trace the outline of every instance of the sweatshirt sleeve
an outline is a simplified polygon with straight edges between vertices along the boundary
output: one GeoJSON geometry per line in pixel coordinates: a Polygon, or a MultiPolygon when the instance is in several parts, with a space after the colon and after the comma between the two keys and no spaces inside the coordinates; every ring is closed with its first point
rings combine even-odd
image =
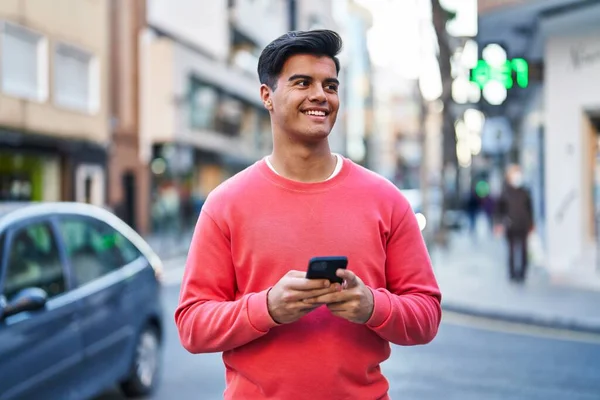
{"type": "Polygon", "coordinates": [[[406,211],[394,218],[391,225],[395,227],[387,240],[386,278],[387,288],[371,289],[374,300],[374,309],[371,317],[366,325],[383,338],[397,345],[416,345],[429,343],[436,336],[441,319],[441,294],[434,274],[429,255],[415,216],[408,205],[406,211]]]}
{"type": "Polygon", "coordinates": [[[256,293],[249,293],[236,300],[236,279],[231,254],[230,241],[209,214],[203,210],[200,214],[190,246],[181,288],[179,304],[175,312],[175,320],[183,347],[192,353],[222,352],[233,349],[248,343],[264,335],[277,324],[270,316],[267,305],[267,294],[269,289],[256,293]]]}

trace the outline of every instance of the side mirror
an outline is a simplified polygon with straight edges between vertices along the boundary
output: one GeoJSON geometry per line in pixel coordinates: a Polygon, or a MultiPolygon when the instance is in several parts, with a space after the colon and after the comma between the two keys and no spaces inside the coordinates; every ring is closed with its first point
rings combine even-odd
{"type": "Polygon", "coordinates": [[[21,291],[2,307],[0,303],[0,317],[5,318],[22,312],[31,311],[35,311],[43,308],[47,301],[47,293],[43,290],[39,288],[26,288],[21,291]]]}

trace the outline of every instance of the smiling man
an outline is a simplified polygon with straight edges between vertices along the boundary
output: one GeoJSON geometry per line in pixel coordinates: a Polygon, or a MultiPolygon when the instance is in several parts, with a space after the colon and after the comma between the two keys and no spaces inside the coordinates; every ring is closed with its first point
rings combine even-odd
{"type": "Polygon", "coordinates": [[[210,194],[201,212],[191,244],[175,319],[183,346],[192,353],[222,352],[226,370],[225,399],[387,399],[389,386],[379,366],[389,357],[392,343],[403,345],[426,344],[435,338],[441,318],[441,296],[415,216],[408,202],[389,181],[330,151],[328,136],[335,123],[339,106],[338,55],[343,41],[334,31],[317,30],[285,34],[267,46],[260,57],[258,69],[261,98],[271,117],[274,150],[271,154],[222,184],[210,194]],[[310,257],[331,255],[348,257],[348,268],[336,271],[344,283],[340,285],[326,280],[306,279],[306,269],[310,257]]]}

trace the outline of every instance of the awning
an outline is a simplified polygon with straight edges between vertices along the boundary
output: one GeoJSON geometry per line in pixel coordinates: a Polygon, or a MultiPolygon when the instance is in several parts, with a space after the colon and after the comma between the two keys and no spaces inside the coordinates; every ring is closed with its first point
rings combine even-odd
{"type": "Polygon", "coordinates": [[[0,148],[7,148],[41,154],[57,154],[66,155],[75,160],[85,160],[95,163],[105,164],[107,160],[107,148],[100,143],[79,139],[57,136],[0,128],[0,148]]]}

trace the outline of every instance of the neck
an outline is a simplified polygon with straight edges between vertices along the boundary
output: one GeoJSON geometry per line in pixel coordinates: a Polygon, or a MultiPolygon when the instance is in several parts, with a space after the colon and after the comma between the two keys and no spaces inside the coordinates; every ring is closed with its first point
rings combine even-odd
{"type": "Polygon", "coordinates": [[[269,158],[270,162],[278,173],[288,179],[308,183],[324,181],[333,173],[337,162],[336,157],[331,153],[327,139],[313,146],[300,145],[290,146],[289,143],[284,146],[278,146],[274,143],[274,148],[272,153],[269,158]]]}

